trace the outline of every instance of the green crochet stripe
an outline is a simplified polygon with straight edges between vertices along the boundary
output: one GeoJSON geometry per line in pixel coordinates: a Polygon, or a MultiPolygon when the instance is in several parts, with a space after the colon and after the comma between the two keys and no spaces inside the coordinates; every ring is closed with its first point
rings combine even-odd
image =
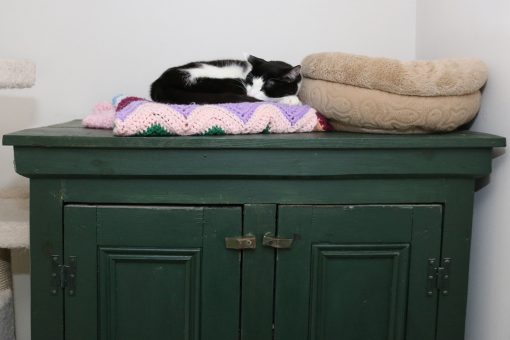
{"type": "Polygon", "coordinates": [[[165,136],[174,136],[174,134],[168,132],[168,131],[158,124],[157,124],[150,126],[148,129],[137,134],[136,136],[144,136],[148,137],[165,136]]]}
{"type": "MultiPolygon", "coordinates": [[[[156,124],[151,126],[144,131],[137,133],[136,136],[150,137],[167,136],[175,136],[175,134],[169,132],[159,124],[156,124]]],[[[219,135],[226,135],[226,133],[221,127],[217,126],[213,126],[203,133],[201,134],[206,136],[219,135]]],[[[270,125],[266,125],[268,126],[262,131],[263,134],[267,134],[271,133],[270,125]]]]}
{"type": "Polygon", "coordinates": [[[226,133],[221,127],[217,126],[214,126],[212,127],[203,133],[203,135],[225,135],[226,133]]]}

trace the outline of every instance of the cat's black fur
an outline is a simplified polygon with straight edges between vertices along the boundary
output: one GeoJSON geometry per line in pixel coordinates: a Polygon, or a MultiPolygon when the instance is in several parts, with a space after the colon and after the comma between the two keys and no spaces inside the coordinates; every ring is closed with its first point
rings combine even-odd
{"type": "Polygon", "coordinates": [[[301,79],[300,66],[295,66],[279,61],[267,61],[250,55],[246,61],[240,60],[220,60],[204,62],[193,62],[178,67],[168,68],[157,80],[152,83],[150,94],[153,101],[175,104],[188,104],[192,103],[201,104],[252,102],[262,99],[276,101],[282,97],[297,95],[301,79]],[[203,77],[195,78],[193,82],[189,81],[190,74],[186,69],[198,68],[203,64],[221,67],[236,65],[246,72],[246,77],[227,78],[223,79],[203,77]],[[247,89],[253,88],[253,78],[264,80],[258,99],[248,95],[247,89]]]}

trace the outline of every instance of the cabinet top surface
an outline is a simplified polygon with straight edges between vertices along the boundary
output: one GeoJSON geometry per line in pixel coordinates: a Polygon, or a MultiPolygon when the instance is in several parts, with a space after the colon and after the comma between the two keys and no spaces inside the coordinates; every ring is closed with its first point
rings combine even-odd
{"type": "Polygon", "coordinates": [[[111,130],[90,129],[82,128],[80,120],[74,120],[66,123],[14,132],[3,136],[3,144],[15,146],[88,148],[170,148],[181,149],[185,148],[208,149],[265,149],[269,148],[280,149],[312,149],[316,148],[337,149],[382,149],[386,148],[397,149],[420,148],[483,148],[502,147],[506,145],[505,137],[469,131],[463,131],[440,134],[408,135],[392,135],[334,132],[301,133],[297,134],[268,134],[246,135],[214,136],[148,137],[114,137],[111,130]]]}

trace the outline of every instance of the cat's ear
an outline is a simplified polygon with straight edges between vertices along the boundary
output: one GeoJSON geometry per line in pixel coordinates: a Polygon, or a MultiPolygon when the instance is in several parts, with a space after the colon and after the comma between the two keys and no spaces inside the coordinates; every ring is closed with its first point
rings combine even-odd
{"type": "Polygon", "coordinates": [[[256,57],[252,55],[247,55],[246,58],[247,61],[253,66],[259,65],[267,62],[267,61],[261,58],[256,57]]]}
{"type": "Polygon", "coordinates": [[[301,66],[299,65],[294,67],[290,70],[290,71],[283,76],[284,79],[290,82],[297,80],[300,75],[301,70],[301,66]]]}

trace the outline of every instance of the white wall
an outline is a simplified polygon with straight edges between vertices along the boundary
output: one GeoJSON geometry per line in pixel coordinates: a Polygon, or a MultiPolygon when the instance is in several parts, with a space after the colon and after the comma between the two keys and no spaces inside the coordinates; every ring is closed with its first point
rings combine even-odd
{"type": "MultiPolygon", "coordinates": [[[[150,83],[160,75],[166,68],[190,61],[226,57],[237,58],[248,52],[265,58],[285,60],[292,63],[299,63],[303,57],[312,52],[336,50],[374,55],[383,55],[409,59],[414,58],[415,20],[415,0],[314,0],[268,0],[248,1],[230,0],[208,1],[174,1],[156,0],[143,2],[130,0],[49,1],[30,0],[2,1],[0,13],[0,58],[31,58],[38,66],[37,84],[33,89],[0,91],[0,134],[27,127],[60,122],[82,117],[100,100],[106,100],[119,93],[147,96],[150,83]]],[[[0,147],[0,190],[18,180],[13,175],[10,149],[0,147]]]]}
{"type": "MultiPolygon", "coordinates": [[[[415,0],[279,0],[240,1],[236,0],[198,1],[167,1],[99,0],[79,1],[57,0],[16,0],[2,1],[0,13],[0,58],[30,58],[38,64],[37,84],[33,89],[0,91],[0,134],[29,127],[55,123],[83,117],[95,103],[119,93],[147,96],[150,83],[166,68],[190,61],[224,57],[237,58],[248,52],[264,58],[285,60],[296,64],[309,53],[323,51],[340,51],[412,59],[415,52],[415,0]]],[[[15,277],[19,340],[29,339],[29,321],[27,308],[28,290],[26,268],[27,257],[17,257],[15,267],[20,268],[15,277]]],[[[14,173],[12,165],[12,149],[0,147],[0,191],[24,182],[14,173]]]]}
{"type": "MultiPolygon", "coordinates": [[[[417,26],[416,47],[417,57],[422,59],[455,56],[472,56],[481,58],[488,64],[490,71],[489,80],[484,92],[481,110],[472,129],[510,137],[510,1],[504,0],[417,0],[417,26]]],[[[494,159],[492,181],[476,194],[472,244],[466,336],[466,340],[510,340],[510,335],[510,198],[510,182],[508,178],[510,171],[510,160],[507,152],[494,159]]]]}

